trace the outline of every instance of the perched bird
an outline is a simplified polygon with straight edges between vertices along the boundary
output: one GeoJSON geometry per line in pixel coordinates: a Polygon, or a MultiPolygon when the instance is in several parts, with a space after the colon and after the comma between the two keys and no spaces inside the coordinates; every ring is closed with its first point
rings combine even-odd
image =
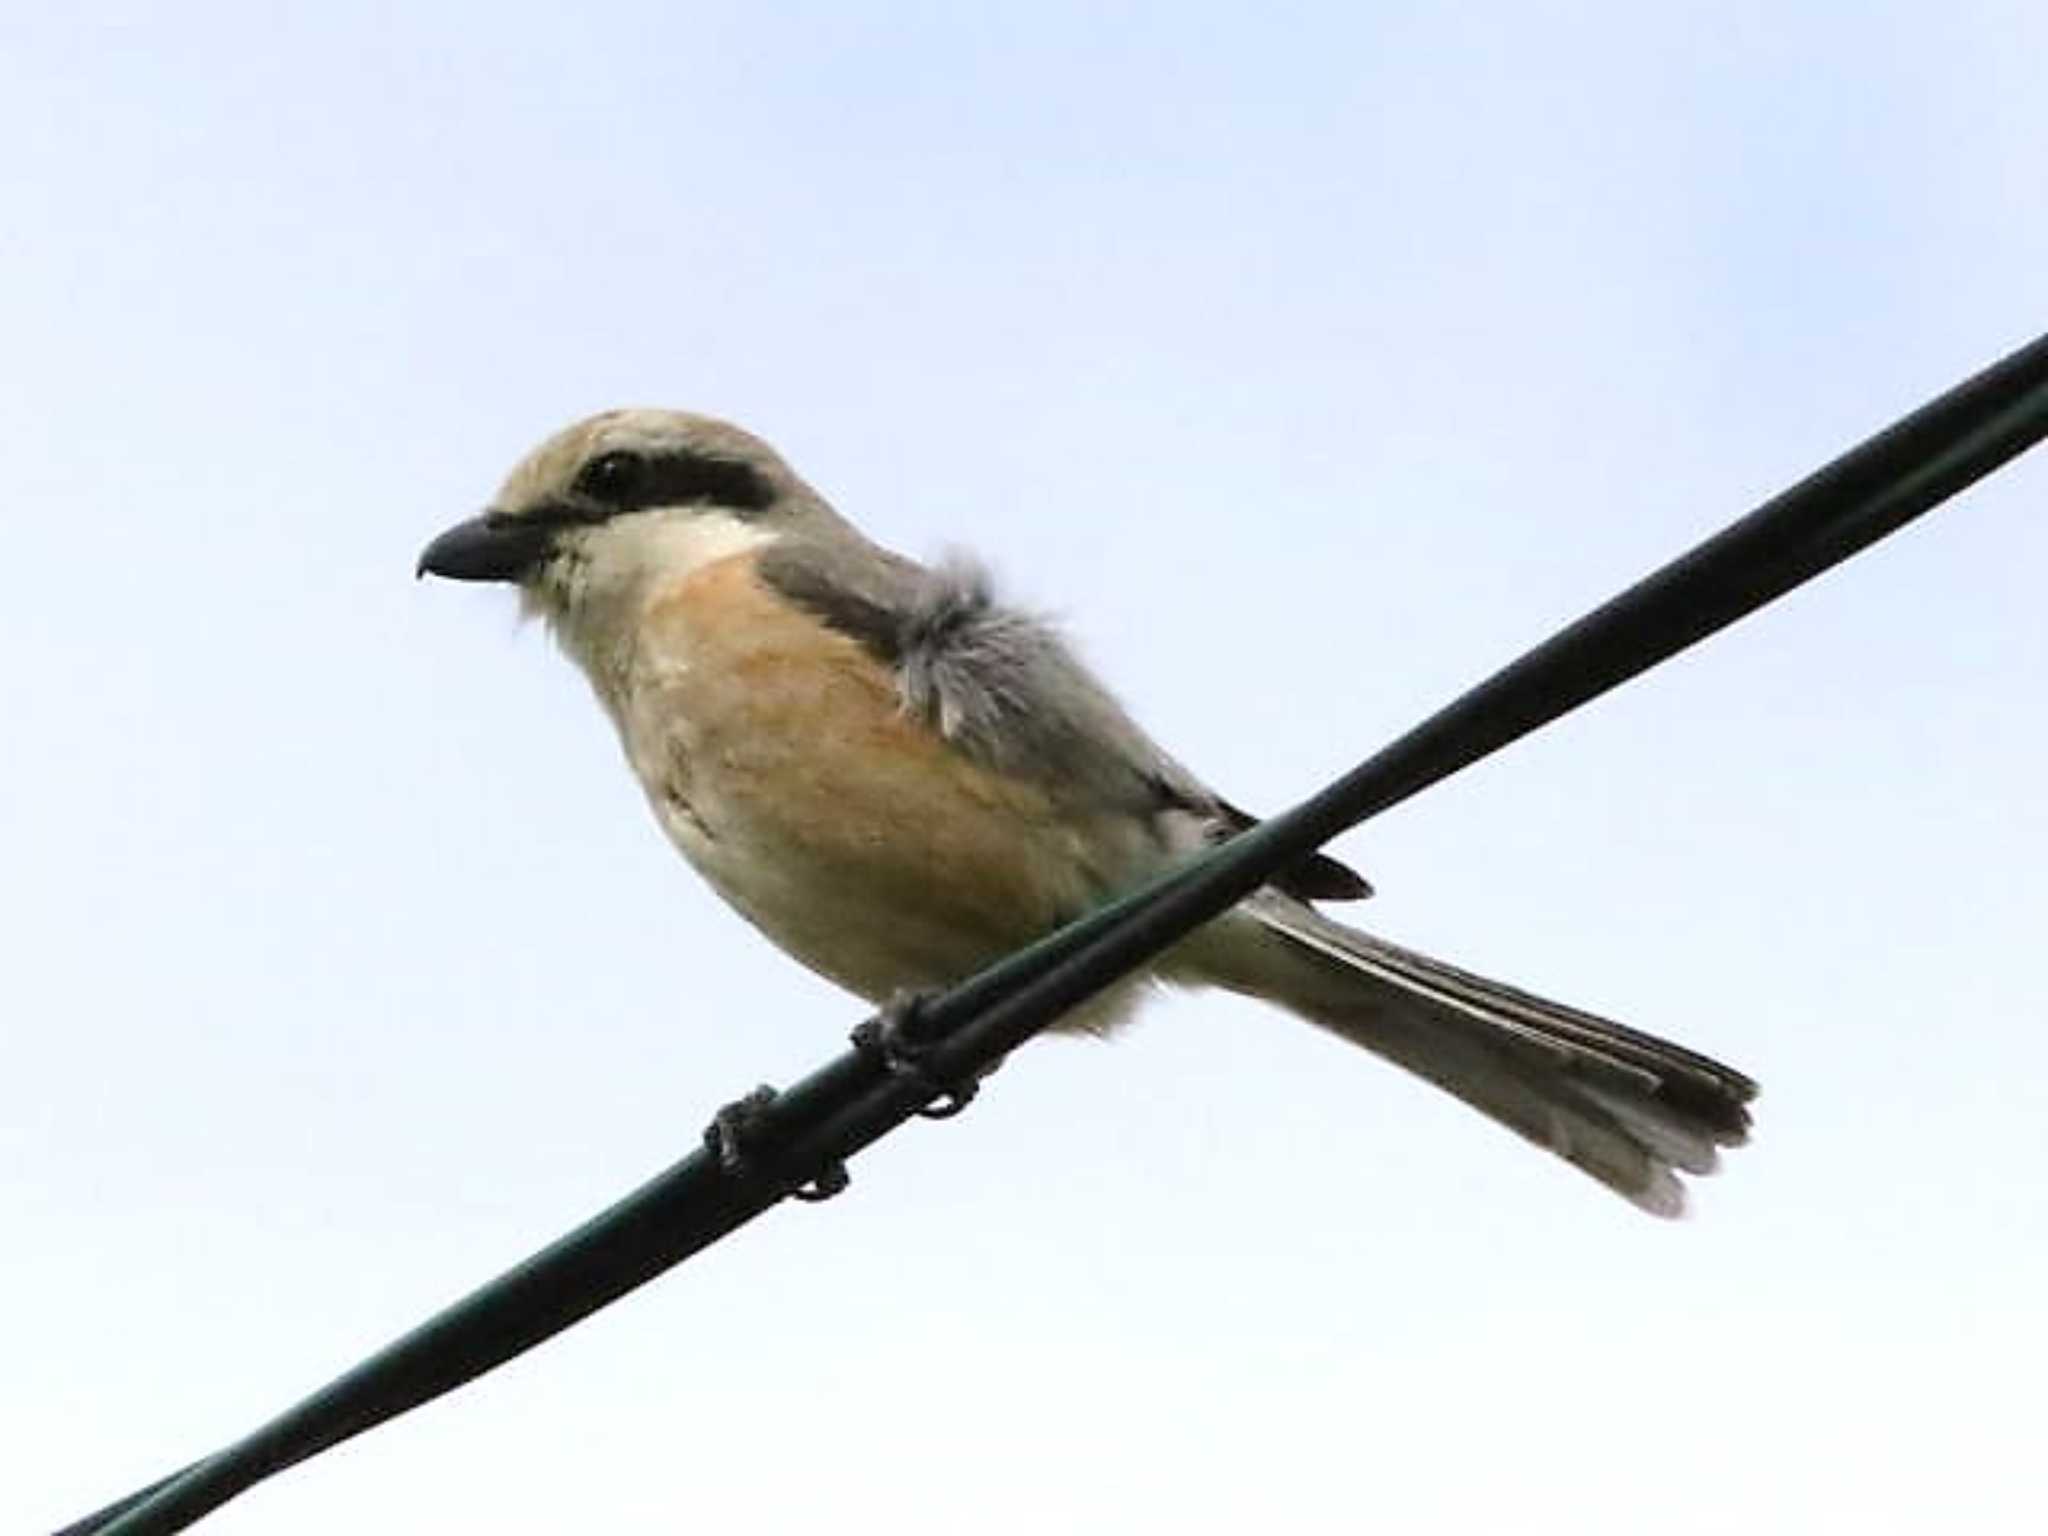
{"type": "MultiPolygon", "coordinates": [[[[488,511],[439,535],[422,552],[418,569],[452,579],[514,583],[588,676],[665,833],[738,913],[801,962],[873,1003],[951,983],[1253,822],[1154,744],[1046,624],[997,601],[982,570],[961,561],[928,568],[871,543],[755,435],[706,416],[644,409],[602,413],[552,436],[515,467],[488,511]]],[[[1264,999],[1412,1071],[1660,1216],[1682,1211],[1680,1172],[1704,1174],[1747,1132],[1751,1080],[1685,1048],[1476,976],[1329,919],[1310,904],[1369,895],[1357,873],[1320,854],[1302,863],[1058,1026],[1102,1032],[1131,1013],[1151,980],[1214,986],[1264,999]]]]}

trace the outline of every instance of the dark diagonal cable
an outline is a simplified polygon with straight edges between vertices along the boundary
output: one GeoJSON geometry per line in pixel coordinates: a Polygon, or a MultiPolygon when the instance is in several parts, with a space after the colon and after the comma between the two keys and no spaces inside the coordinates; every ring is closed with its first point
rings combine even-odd
{"type": "MultiPolygon", "coordinates": [[[[1890,427],[1522,656],[1295,810],[1234,839],[1173,876],[1010,957],[934,999],[919,1018],[939,1042],[928,1063],[933,1079],[970,1080],[1057,1016],[1132,970],[1333,836],[1558,717],[1799,585],[1930,509],[2048,434],[2048,337],[2041,338],[1890,427]]],[[[695,1152],[589,1222],[447,1309],[238,1443],[70,1527],[61,1536],[136,1536],[177,1531],[262,1479],[447,1391],[506,1361],[703,1248],[915,1114],[931,1091],[858,1050],[841,1055],[779,1097],[763,1114],[745,1176],[727,1175],[707,1153],[695,1152]]]]}

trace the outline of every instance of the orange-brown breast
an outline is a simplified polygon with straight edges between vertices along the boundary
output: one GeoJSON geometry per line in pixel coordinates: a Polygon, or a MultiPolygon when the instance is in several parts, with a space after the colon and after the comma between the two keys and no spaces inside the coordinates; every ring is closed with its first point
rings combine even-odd
{"type": "Polygon", "coordinates": [[[1097,902],[1119,880],[1095,851],[1097,840],[1039,785],[982,767],[902,707],[893,673],[858,643],[791,605],[757,578],[751,554],[703,567],[665,587],[647,611],[649,665],[627,717],[630,749],[656,803],[676,843],[739,910],[806,963],[869,997],[952,980],[1097,902]]]}

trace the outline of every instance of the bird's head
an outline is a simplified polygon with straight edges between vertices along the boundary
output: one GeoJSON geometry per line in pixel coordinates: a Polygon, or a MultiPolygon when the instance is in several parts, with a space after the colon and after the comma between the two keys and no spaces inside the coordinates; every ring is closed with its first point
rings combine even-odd
{"type": "Polygon", "coordinates": [[[666,410],[632,409],[607,412],[572,425],[544,441],[515,467],[487,511],[445,530],[420,553],[417,570],[457,580],[506,582],[519,586],[528,606],[561,627],[575,627],[585,611],[628,599],[650,579],[682,572],[768,542],[794,529],[837,519],[766,443],[733,425],[705,416],[666,410]]]}

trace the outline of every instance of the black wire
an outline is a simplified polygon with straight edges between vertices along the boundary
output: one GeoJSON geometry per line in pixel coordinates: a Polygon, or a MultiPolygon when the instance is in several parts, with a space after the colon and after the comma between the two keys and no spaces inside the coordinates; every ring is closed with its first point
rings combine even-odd
{"type": "MultiPolygon", "coordinates": [[[[934,999],[919,1017],[938,1042],[927,1076],[968,1082],[1060,1014],[1117,980],[1342,830],[1393,805],[1731,623],[1917,517],[2048,434],[2048,337],[2041,338],[1892,426],[1524,655],[1293,811],[1239,836],[1177,874],[1021,951],[934,999]]],[[[881,1067],[872,1051],[841,1054],[770,1104],[749,1140],[750,1165],[737,1177],[699,1150],[562,1239],[439,1314],[240,1442],[66,1529],[60,1536],[136,1536],[177,1531],[260,1480],[483,1374],[690,1256],[912,1116],[931,1096],[930,1087],[881,1067]]]]}
{"type": "Polygon", "coordinates": [[[146,1486],[60,1529],[53,1536],[91,1536],[104,1530],[116,1517],[138,1506],[189,1473],[193,1472],[201,1464],[193,1463],[146,1486]]]}

